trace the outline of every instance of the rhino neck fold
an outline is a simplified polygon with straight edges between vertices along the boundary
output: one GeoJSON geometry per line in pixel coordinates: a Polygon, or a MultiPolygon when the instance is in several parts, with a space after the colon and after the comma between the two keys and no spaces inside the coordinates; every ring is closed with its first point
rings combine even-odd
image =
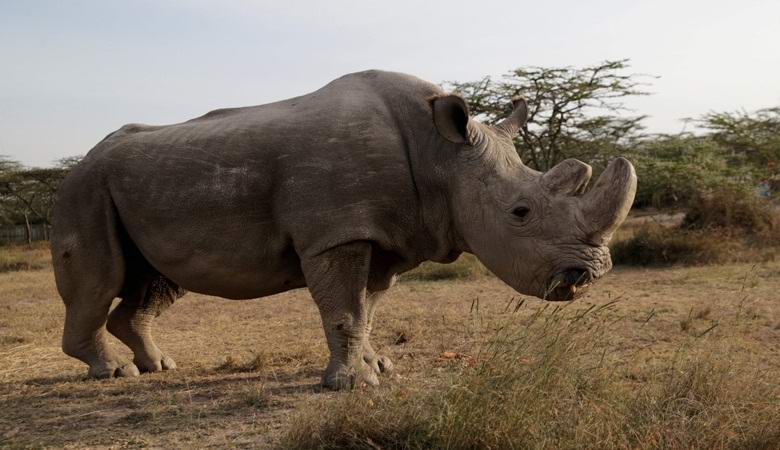
{"type": "Polygon", "coordinates": [[[426,151],[422,151],[415,141],[410,139],[407,143],[406,149],[411,177],[418,203],[419,219],[422,231],[415,236],[418,248],[422,250],[419,255],[421,261],[428,260],[440,263],[446,263],[453,262],[463,252],[471,251],[458,232],[454,224],[451,212],[451,189],[448,165],[437,159],[443,155],[446,159],[452,148],[436,148],[432,145],[427,146],[426,151]]]}

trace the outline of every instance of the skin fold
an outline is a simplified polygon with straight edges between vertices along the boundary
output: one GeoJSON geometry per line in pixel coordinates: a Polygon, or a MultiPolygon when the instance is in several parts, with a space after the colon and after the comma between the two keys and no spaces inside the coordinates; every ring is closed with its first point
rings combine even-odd
{"type": "Polygon", "coordinates": [[[394,283],[395,277],[425,261],[452,262],[463,252],[474,253],[489,269],[519,292],[551,300],[571,300],[612,267],[606,243],[628,213],[637,183],[632,165],[622,157],[614,160],[586,193],[592,169],[581,161],[567,160],[543,174],[524,166],[511,141],[528,117],[525,100],[516,99],[513,112],[495,127],[471,120],[465,101],[415,77],[390,72],[369,71],[346,75],[307,95],[266,105],[218,110],[184,123],[165,126],[126,125],[99,142],[62,183],[54,213],[52,252],[57,288],[66,306],[63,351],[89,365],[89,375],[101,378],[173,369],[176,364],[157,347],[150,334],[154,319],[188,290],[237,300],[260,297],[307,286],[320,311],[331,357],[321,383],[330,389],[350,388],[361,382],[378,384],[378,375],[393,368],[391,361],[375,353],[368,339],[377,302],[394,283]],[[123,361],[107,343],[108,332],[133,349],[134,361],[123,361]],[[116,297],[123,299],[109,316],[109,308],[116,297]]]}

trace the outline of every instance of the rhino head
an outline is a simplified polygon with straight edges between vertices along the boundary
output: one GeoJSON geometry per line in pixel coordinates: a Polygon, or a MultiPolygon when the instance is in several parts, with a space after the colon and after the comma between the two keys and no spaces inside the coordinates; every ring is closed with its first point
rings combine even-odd
{"type": "Polygon", "coordinates": [[[544,174],[524,166],[511,140],[526,123],[529,110],[524,99],[515,100],[512,114],[493,127],[470,119],[467,104],[457,95],[446,95],[432,99],[434,124],[440,135],[457,148],[449,153],[449,170],[454,173],[448,182],[450,213],[463,250],[474,254],[496,275],[519,292],[549,300],[571,300],[581,295],[588,286],[611,269],[612,263],[607,245],[613,234],[627,216],[634,199],[637,181],[633,165],[624,158],[613,159],[591,189],[586,190],[593,171],[589,165],[574,159],[566,159],[544,174]]]}

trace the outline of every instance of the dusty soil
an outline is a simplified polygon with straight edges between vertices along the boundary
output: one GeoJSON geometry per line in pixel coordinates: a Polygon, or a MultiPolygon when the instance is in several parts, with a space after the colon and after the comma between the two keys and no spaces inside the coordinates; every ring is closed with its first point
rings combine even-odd
{"type": "MultiPolygon", "coordinates": [[[[59,347],[64,310],[55,290],[51,269],[0,273],[0,446],[19,447],[204,447],[272,447],[291,426],[300,411],[322,404],[321,399],[342,394],[318,392],[318,379],[327,357],[318,315],[305,289],[252,301],[232,301],[192,294],[181,299],[157,321],[157,344],[177,361],[179,370],[134,378],[97,381],[84,379],[87,366],[62,354],[59,347]]],[[[769,379],[780,380],[780,262],[748,264],[687,268],[615,270],[574,305],[615,303],[609,311],[616,318],[611,333],[614,353],[625,358],[626,364],[672,357],[676,349],[693,339],[729,339],[743,351],[755,354],[757,367],[769,379]]],[[[396,374],[382,379],[383,383],[404,383],[435,388],[435,379],[448,363],[444,353],[467,354],[479,338],[473,321],[503,315],[510,300],[519,296],[494,277],[484,276],[466,280],[432,281],[407,281],[399,284],[380,307],[373,341],[376,348],[394,359],[396,374]]],[[[527,297],[525,307],[538,308],[543,302],[527,297]]]]}

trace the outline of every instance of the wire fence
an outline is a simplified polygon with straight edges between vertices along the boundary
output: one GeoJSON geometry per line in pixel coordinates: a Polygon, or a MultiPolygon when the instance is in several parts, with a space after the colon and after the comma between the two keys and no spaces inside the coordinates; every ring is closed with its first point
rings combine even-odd
{"type": "Polygon", "coordinates": [[[22,242],[32,241],[45,241],[49,240],[50,232],[50,227],[43,224],[30,225],[29,231],[25,225],[4,226],[0,227],[0,244],[4,244],[22,242]]]}

